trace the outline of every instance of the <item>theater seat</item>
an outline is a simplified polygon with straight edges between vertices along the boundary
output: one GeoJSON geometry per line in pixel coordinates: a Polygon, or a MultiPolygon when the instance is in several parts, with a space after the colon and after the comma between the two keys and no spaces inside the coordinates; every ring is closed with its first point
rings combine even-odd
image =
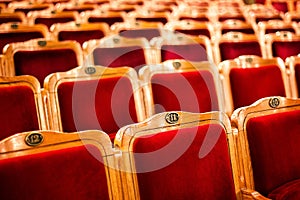
{"type": "Polygon", "coordinates": [[[139,75],[143,89],[144,99],[146,107],[147,116],[149,117],[154,114],[166,111],[181,110],[181,111],[196,112],[223,111],[224,101],[220,78],[216,67],[213,63],[207,62],[192,62],[185,60],[175,59],[177,60],[171,60],[155,65],[147,65],[139,71],[139,75]]]}
{"type": "Polygon", "coordinates": [[[107,135],[100,131],[90,130],[90,131],[71,133],[67,133],[48,131],[36,131],[19,133],[5,139],[0,142],[0,174],[1,178],[0,199],[26,200],[35,199],[56,199],[60,200],[69,199],[79,199],[83,200],[94,199],[101,199],[105,200],[116,199],[121,199],[122,194],[119,188],[120,184],[119,177],[114,169],[116,168],[116,162],[112,145],[107,135]]]}
{"type": "Polygon", "coordinates": [[[106,68],[102,66],[90,66],[88,67],[79,67],[67,72],[53,73],[46,78],[44,86],[47,100],[47,105],[49,116],[52,120],[51,129],[61,131],[70,132],[94,129],[102,130],[108,134],[112,140],[119,128],[125,125],[138,122],[144,119],[144,110],[138,81],[136,71],[128,67],[110,68],[106,68]]]}
{"type": "Polygon", "coordinates": [[[229,159],[235,159],[234,147],[232,141],[233,137],[228,117],[222,113],[218,112],[204,113],[202,114],[181,112],[166,112],[157,114],[143,122],[126,126],[120,129],[116,137],[115,146],[122,150],[123,168],[127,172],[126,183],[131,190],[135,192],[136,199],[148,200],[181,199],[224,199],[229,200],[236,199],[239,194],[239,184],[237,178],[237,173],[232,172],[232,169],[236,170],[235,162],[229,159]]]}
{"type": "Polygon", "coordinates": [[[278,200],[286,199],[295,200],[300,198],[300,163],[298,158],[299,154],[299,143],[300,139],[299,135],[300,125],[299,121],[300,117],[300,103],[299,99],[291,99],[283,97],[274,96],[264,98],[257,101],[252,105],[235,110],[232,116],[232,123],[238,134],[238,140],[241,147],[240,152],[242,160],[241,166],[243,167],[245,190],[242,188],[242,193],[246,195],[245,191],[253,191],[271,199],[278,200]]]}
{"type": "Polygon", "coordinates": [[[29,131],[36,130],[46,130],[48,127],[48,121],[46,121],[42,100],[41,94],[41,90],[40,85],[37,79],[31,76],[17,76],[13,77],[0,77],[0,125],[1,129],[0,134],[0,140],[10,136],[19,132],[29,131]]]}

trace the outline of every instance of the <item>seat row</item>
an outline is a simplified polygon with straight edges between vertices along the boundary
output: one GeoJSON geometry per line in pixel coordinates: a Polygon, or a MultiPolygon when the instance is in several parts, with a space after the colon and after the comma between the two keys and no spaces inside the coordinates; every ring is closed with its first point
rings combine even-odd
{"type": "Polygon", "coordinates": [[[2,139],[17,132],[39,129],[54,130],[58,131],[71,132],[82,130],[97,129],[102,130],[110,135],[113,140],[118,129],[124,125],[142,121],[157,113],[176,110],[195,112],[224,111],[230,116],[237,108],[249,105],[261,98],[275,95],[288,97],[299,98],[299,68],[300,60],[298,56],[290,58],[292,68],[286,69],[283,62],[280,58],[267,59],[251,56],[246,56],[233,60],[229,60],[220,64],[219,68],[209,61],[195,62],[176,59],[153,65],[145,65],[138,73],[131,67],[119,67],[113,68],[91,65],[77,67],[65,72],[50,73],[43,81],[43,86],[34,76],[24,75],[9,77],[1,77],[1,108],[3,112],[1,123],[3,122],[2,139]],[[22,120],[24,113],[32,116],[22,120]],[[15,127],[14,122],[18,121],[19,125],[15,127]],[[18,116],[12,110],[17,110],[18,116]],[[7,117],[7,112],[12,113],[7,117]]]}
{"type": "Polygon", "coordinates": [[[221,112],[193,113],[177,111],[159,113],[144,121],[127,125],[119,129],[113,144],[105,132],[92,130],[70,133],[37,130],[29,132],[20,133],[7,138],[0,142],[0,168],[1,180],[0,197],[4,199],[95,199],[150,199],[226,199],[230,200],[239,199],[286,199],[293,200],[299,199],[300,180],[299,145],[300,140],[299,135],[300,100],[273,96],[261,99],[249,106],[243,107],[235,111],[231,118],[221,112]]]}

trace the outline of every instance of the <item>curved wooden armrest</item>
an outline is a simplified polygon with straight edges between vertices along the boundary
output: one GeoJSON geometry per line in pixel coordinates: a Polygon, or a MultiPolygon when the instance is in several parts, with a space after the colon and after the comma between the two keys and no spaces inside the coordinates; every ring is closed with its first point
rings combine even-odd
{"type": "Polygon", "coordinates": [[[254,190],[248,189],[243,188],[241,191],[242,193],[243,199],[247,199],[262,200],[272,200],[270,199],[266,197],[265,197],[258,192],[254,190]]]}

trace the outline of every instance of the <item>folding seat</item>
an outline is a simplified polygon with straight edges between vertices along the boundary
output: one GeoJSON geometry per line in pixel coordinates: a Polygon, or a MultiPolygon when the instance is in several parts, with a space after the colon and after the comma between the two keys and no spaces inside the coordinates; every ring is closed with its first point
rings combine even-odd
{"type": "Polygon", "coordinates": [[[50,10],[46,10],[44,11],[37,11],[29,12],[28,15],[28,20],[30,24],[44,24],[48,27],[49,31],[51,26],[52,25],[56,23],[64,23],[72,21],[76,21],[75,22],[79,21],[78,13],[75,11],[66,11],[50,10]]]}
{"type": "Polygon", "coordinates": [[[30,1],[14,1],[8,4],[8,8],[13,9],[15,13],[16,12],[23,12],[26,16],[29,12],[34,11],[38,11],[45,10],[53,8],[53,4],[49,3],[30,2],[28,2],[30,1]]]}
{"type": "Polygon", "coordinates": [[[78,2],[73,2],[71,1],[69,2],[57,4],[55,5],[55,9],[62,11],[74,11],[80,13],[85,11],[89,11],[93,10],[97,8],[97,5],[91,4],[86,4],[78,2]]]}
{"type": "Polygon", "coordinates": [[[162,12],[158,11],[144,10],[140,9],[142,10],[136,10],[128,13],[128,19],[136,21],[140,21],[155,22],[160,22],[164,24],[166,24],[169,20],[170,22],[170,12],[162,12]]]}
{"type": "Polygon", "coordinates": [[[21,42],[11,43],[7,45],[3,53],[7,57],[8,61],[8,65],[11,73],[10,76],[21,75],[31,75],[36,77],[40,82],[43,86],[43,82],[46,76],[51,73],[69,70],[78,66],[82,65],[83,59],[82,51],[79,43],[72,41],[57,41],[41,39],[33,39],[25,42],[21,42]]]}
{"type": "Polygon", "coordinates": [[[220,63],[221,61],[233,59],[238,57],[242,55],[254,55],[259,56],[266,57],[265,52],[265,48],[264,44],[259,41],[258,37],[254,34],[247,34],[239,32],[228,32],[224,34],[214,43],[214,50],[216,63],[220,63]]]}
{"type": "Polygon", "coordinates": [[[146,38],[140,37],[142,38],[128,38],[117,35],[112,35],[103,38],[99,40],[89,40],[83,44],[83,48],[85,55],[87,65],[100,65],[108,67],[115,67],[126,66],[134,68],[137,70],[144,65],[153,63],[152,59],[152,50],[149,42],[146,38]]]}
{"type": "Polygon", "coordinates": [[[0,38],[1,36],[0,45],[0,46],[1,53],[5,45],[15,42],[23,42],[32,39],[38,38],[42,38],[46,39],[49,38],[49,34],[48,30],[46,26],[42,24],[32,25],[23,24],[19,23],[5,23],[0,25],[0,38]]]}
{"type": "Polygon", "coordinates": [[[282,96],[291,97],[290,87],[288,81],[287,73],[285,65],[282,59],[278,58],[272,58],[268,59],[255,56],[241,56],[233,60],[224,61],[219,64],[219,68],[221,75],[223,83],[224,91],[226,97],[225,100],[226,106],[225,104],[226,114],[231,115],[234,110],[240,107],[247,106],[253,103],[257,100],[265,97],[272,96],[282,96]]]}
{"type": "Polygon", "coordinates": [[[53,35],[54,39],[58,40],[59,41],[72,40],[77,41],[81,45],[86,41],[93,39],[100,39],[110,34],[110,30],[108,25],[104,22],[100,23],[77,23],[73,21],[74,22],[61,23],[57,23],[52,25],[50,29],[53,35]]]}
{"type": "Polygon", "coordinates": [[[0,107],[0,124],[1,128],[0,139],[1,140],[9,136],[19,132],[37,130],[43,129],[44,131],[48,126],[48,121],[46,121],[43,106],[41,94],[40,84],[34,77],[30,76],[18,76],[14,77],[0,77],[0,98],[1,102],[0,107]]]}
{"type": "Polygon", "coordinates": [[[126,13],[123,11],[117,11],[101,10],[97,9],[92,11],[87,11],[80,13],[80,17],[84,22],[88,22],[92,23],[97,22],[104,22],[108,24],[110,26],[115,23],[118,22],[124,22],[126,13]]]}
{"type": "Polygon", "coordinates": [[[210,40],[214,35],[215,33],[215,29],[212,23],[208,22],[204,22],[186,19],[185,20],[181,19],[183,20],[179,20],[171,21],[165,24],[165,29],[178,32],[189,35],[196,35],[194,36],[202,35],[207,36],[210,40]]]}
{"type": "Polygon", "coordinates": [[[295,98],[300,98],[300,57],[299,55],[297,56],[292,56],[287,58],[286,60],[286,64],[288,68],[289,72],[289,79],[291,87],[292,97],[295,98]]]}
{"type": "Polygon", "coordinates": [[[178,59],[183,59],[191,61],[202,61],[213,60],[212,50],[210,40],[206,36],[202,35],[197,36],[187,35],[180,33],[174,33],[167,30],[159,37],[154,38],[149,42],[153,47],[155,51],[155,56],[156,60],[155,63],[159,63],[167,60],[178,59]]]}
{"type": "Polygon", "coordinates": [[[284,18],[284,14],[271,7],[268,7],[264,5],[260,6],[252,7],[246,9],[247,16],[246,14],[246,16],[251,23],[256,24],[259,22],[271,20],[281,20],[284,18]]]}
{"type": "Polygon", "coordinates": [[[224,110],[223,108],[224,100],[220,79],[217,68],[213,63],[205,61],[201,62],[192,62],[185,60],[176,59],[163,62],[163,63],[155,65],[147,65],[140,70],[139,74],[143,91],[147,116],[149,117],[157,113],[167,111],[179,110],[191,112],[204,112],[224,110]]]}
{"type": "Polygon", "coordinates": [[[46,78],[44,86],[47,97],[47,106],[49,115],[53,122],[51,125],[52,130],[70,132],[95,129],[102,130],[108,134],[112,140],[119,128],[125,125],[138,122],[144,119],[144,110],[137,75],[134,69],[127,67],[111,68],[107,68],[100,66],[89,66],[87,67],[79,67],[67,72],[60,72],[51,74],[46,78]]]}
{"type": "Polygon", "coordinates": [[[286,199],[293,200],[299,199],[300,179],[299,145],[300,140],[299,135],[300,125],[299,121],[300,117],[300,103],[299,99],[291,99],[274,96],[261,99],[253,104],[236,110],[232,116],[233,131],[237,133],[237,137],[241,147],[239,151],[242,159],[240,166],[242,166],[244,185],[241,191],[244,199],[248,199],[250,194],[254,194],[259,199],[272,199],[277,200],[286,199]]]}
{"type": "Polygon", "coordinates": [[[230,200],[239,198],[239,181],[237,175],[235,144],[232,142],[234,137],[231,131],[230,122],[228,118],[224,113],[219,112],[201,113],[189,113],[178,111],[166,112],[157,114],[143,122],[126,126],[120,129],[116,137],[115,146],[122,150],[122,157],[124,166],[120,168],[126,172],[126,182],[128,186],[128,191],[134,191],[136,198],[141,200],[152,199],[160,200],[167,199],[225,199],[230,200]]]}
{"type": "Polygon", "coordinates": [[[218,15],[218,20],[219,22],[223,22],[223,21],[232,19],[233,20],[238,20],[246,22],[246,19],[242,11],[240,11],[240,9],[233,7],[234,8],[223,7],[221,8],[223,9],[219,10],[218,15]]]}
{"type": "Polygon", "coordinates": [[[216,25],[217,27],[215,31],[217,35],[216,37],[219,38],[222,36],[220,35],[230,32],[241,32],[247,34],[255,34],[255,30],[254,29],[250,23],[239,20],[229,19],[219,23],[216,25]]]}
{"type": "Polygon", "coordinates": [[[1,178],[0,199],[28,200],[33,199],[56,199],[60,200],[67,199],[79,199],[83,200],[94,199],[101,199],[105,200],[118,199],[122,199],[121,183],[117,170],[117,157],[108,136],[103,132],[94,130],[72,133],[66,133],[50,131],[35,131],[18,133],[0,142],[0,172],[1,178]]]}
{"type": "Polygon", "coordinates": [[[300,54],[300,36],[294,34],[290,32],[281,32],[272,33],[265,35],[266,38],[266,42],[267,56],[271,58],[274,57],[281,57],[284,61],[287,57],[296,55],[300,54]]]}
{"type": "Polygon", "coordinates": [[[22,23],[26,23],[26,17],[24,13],[19,11],[20,12],[11,12],[1,11],[0,14],[0,24],[5,23],[12,22],[19,23],[17,22],[22,23]]]}
{"type": "Polygon", "coordinates": [[[113,33],[118,34],[123,37],[132,38],[144,37],[149,41],[153,38],[161,35],[161,29],[163,28],[163,24],[160,22],[155,22],[137,21],[133,21],[135,22],[129,21],[125,21],[127,22],[122,22],[116,23],[111,26],[111,29],[113,33]]]}
{"type": "Polygon", "coordinates": [[[300,13],[296,11],[292,11],[285,13],[284,18],[284,20],[287,22],[295,22],[299,23],[300,21],[300,13]]]}

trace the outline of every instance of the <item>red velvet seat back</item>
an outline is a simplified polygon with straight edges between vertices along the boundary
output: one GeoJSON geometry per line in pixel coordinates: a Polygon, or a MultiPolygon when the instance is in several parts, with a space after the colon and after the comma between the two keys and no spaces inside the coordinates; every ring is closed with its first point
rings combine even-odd
{"type": "Polygon", "coordinates": [[[203,35],[209,37],[207,38],[211,38],[211,35],[209,30],[207,29],[177,29],[174,31],[189,35],[203,35]]]}
{"type": "Polygon", "coordinates": [[[276,188],[292,180],[300,179],[300,161],[299,157],[300,151],[299,146],[300,140],[300,136],[299,132],[300,128],[300,111],[297,110],[280,113],[256,117],[249,120],[246,126],[247,130],[247,136],[248,140],[255,184],[255,189],[265,195],[266,195],[276,188]]]}
{"type": "Polygon", "coordinates": [[[220,53],[221,57],[221,61],[232,59],[236,58],[242,55],[253,55],[262,56],[262,54],[259,42],[237,42],[239,43],[231,42],[224,42],[219,45],[220,53]]]}
{"type": "Polygon", "coordinates": [[[235,68],[231,69],[230,74],[230,82],[231,86],[234,109],[245,106],[247,106],[255,102],[255,101],[264,97],[273,96],[286,96],[285,91],[283,79],[280,70],[278,66],[264,66],[266,67],[252,68],[235,68]]]}
{"type": "Polygon", "coordinates": [[[105,78],[98,80],[91,80],[71,82],[66,82],[59,85],[58,90],[58,95],[63,132],[71,132],[83,130],[89,130],[93,129],[102,130],[109,134],[115,134],[119,128],[125,125],[137,122],[137,117],[134,100],[132,86],[130,80],[124,77],[114,77],[110,78],[105,78]]]}
{"type": "Polygon", "coordinates": [[[166,111],[176,111],[201,112],[215,111],[219,110],[219,104],[217,96],[216,87],[214,83],[213,76],[209,71],[200,70],[202,71],[188,72],[177,73],[163,74],[155,74],[151,80],[153,100],[155,105],[160,105],[155,107],[155,113],[166,111]]]}
{"type": "Polygon", "coordinates": [[[0,24],[11,22],[22,22],[22,20],[20,18],[16,17],[0,17],[0,24]]]}
{"type": "Polygon", "coordinates": [[[43,34],[40,32],[18,32],[12,33],[12,32],[10,33],[0,33],[0,39],[1,37],[0,44],[0,49],[2,53],[2,51],[4,46],[7,44],[15,42],[23,42],[31,39],[40,38],[44,38],[43,34]]]}
{"type": "Polygon", "coordinates": [[[235,32],[241,32],[247,34],[255,34],[254,29],[252,28],[233,28],[235,29],[231,28],[223,28],[222,30],[222,34],[226,34],[225,33],[234,31],[235,32]]]}
{"type": "Polygon", "coordinates": [[[284,42],[275,41],[274,43],[273,41],[272,48],[273,56],[275,57],[279,57],[283,59],[284,61],[287,57],[297,55],[300,53],[300,41],[284,42]]]}
{"type": "Polygon", "coordinates": [[[52,25],[56,23],[64,23],[76,20],[72,17],[64,17],[58,18],[60,17],[50,18],[44,18],[40,17],[35,19],[35,24],[43,24],[47,26],[49,30],[51,26],[52,25]]]}
{"type": "Polygon", "coordinates": [[[0,125],[1,129],[0,136],[0,140],[1,140],[16,133],[22,132],[26,131],[39,130],[38,114],[37,111],[34,96],[32,89],[27,86],[9,86],[5,87],[0,87],[0,125]]]}
{"type": "Polygon", "coordinates": [[[150,41],[153,37],[157,37],[160,36],[160,30],[155,28],[149,28],[145,29],[141,29],[125,30],[122,31],[118,34],[124,37],[131,38],[144,37],[148,40],[150,41]]]}
{"type": "Polygon", "coordinates": [[[85,31],[60,31],[58,35],[58,39],[59,41],[70,40],[74,40],[80,43],[81,46],[85,41],[87,41],[93,39],[100,39],[104,37],[106,35],[100,30],[89,30],[85,31]]]}
{"type": "Polygon", "coordinates": [[[169,44],[167,45],[162,45],[161,48],[161,60],[162,62],[167,60],[178,59],[183,59],[191,61],[196,61],[194,62],[201,61],[207,61],[208,59],[205,47],[203,45],[199,44],[189,44],[175,45],[169,44]]]}
{"type": "Polygon", "coordinates": [[[110,47],[96,48],[93,52],[94,59],[94,63],[95,65],[99,65],[111,67],[117,67],[126,66],[138,69],[144,65],[146,64],[146,57],[143,48],[138,46],[126,46],[124,47],[110,47]]]}
{"type": "Polygon", "coordinates": [[[277,1],[271,3],[274,8],[279,11],[284,12],[284,13],[289,11],[287,2],[277,2],[279,1],[275,2],[277,1]]]}
{"type": "Polygon", "coordinates": [[[223,128],[215,124],[210,125],[203,125],[198,127],[188,128],[184,128],[179,130],[172,130],[144,137],[137,138],[133,143],[133,152],[138,154],[134,154],[135,164],[137,171],[137,177],[139,188],[139,192],[142,200],[179,199],[224,199],[229,200],[236,199],[234,189],[233,179],[228,151],[226,136],[223,128]],[[204,139],[208,137],[213,140],[214,146],[209,152],[207,149],[207,144],[204,139]],[[150,169],[149,166],[153,167],[154,170],[145,172],[145,169],[150,169]],[[168,164],[161,165],[165,160],[169,160],[168,164]]]}
{"type": "Polygon", "coordinates": [[[1,178],[0,199],[20,199],[24,200],[37,199],[56,199],[58,200],[73,199],[87,200],[92,199],[99,199],[108,200],[109,198],[105,172],[103,163],[96,159],[101,159],[100,152],[93,146],[87,146],[89,150],[84,146],[70,148],[35,154],[5,159],[0,160],[0,176],[1,178]],[[93,156],[92,154],[88,151],[93,151],[93,156]]]}
{"type": "Polygon", "coordinates": [[[42,85],[44,80],[46,76],[52,73],[59,72],[67,71],[80,65],[77,62],[77,57],[76,52],[70,49],[58,49],[52,50],[48,50],[34,51],[19,51],[15,53],[13,57],[14,61],[15,71],[16,75],[31,75],[36,77],[42,85]]]}
{"type": "Polygon", "coordinates": [[[296,81],[298,92],[298,97],[300,97],[300,64],[296,64],[295,67],[295,75],[296,81]]]}
{"type": "Polygon", "coordinates": [[[121,17],[102,17],[98,16],[100,17],[90,17],[88,18],[88,22],[92,22],[90,23],[97,22],[104,22],[108,24],[110,26],[115,23],[118,22],[124,22],[124,19],[121,17]]]}
{"type": "Polygon", "coordinates": [[[282,17],[278,16],[273,16],[269,17],[265,16],[266,17],[262,17],[258,16],[260,17],[256,17],[256,23],[263,21],[276,20],[282,20],[282,17]]]}

